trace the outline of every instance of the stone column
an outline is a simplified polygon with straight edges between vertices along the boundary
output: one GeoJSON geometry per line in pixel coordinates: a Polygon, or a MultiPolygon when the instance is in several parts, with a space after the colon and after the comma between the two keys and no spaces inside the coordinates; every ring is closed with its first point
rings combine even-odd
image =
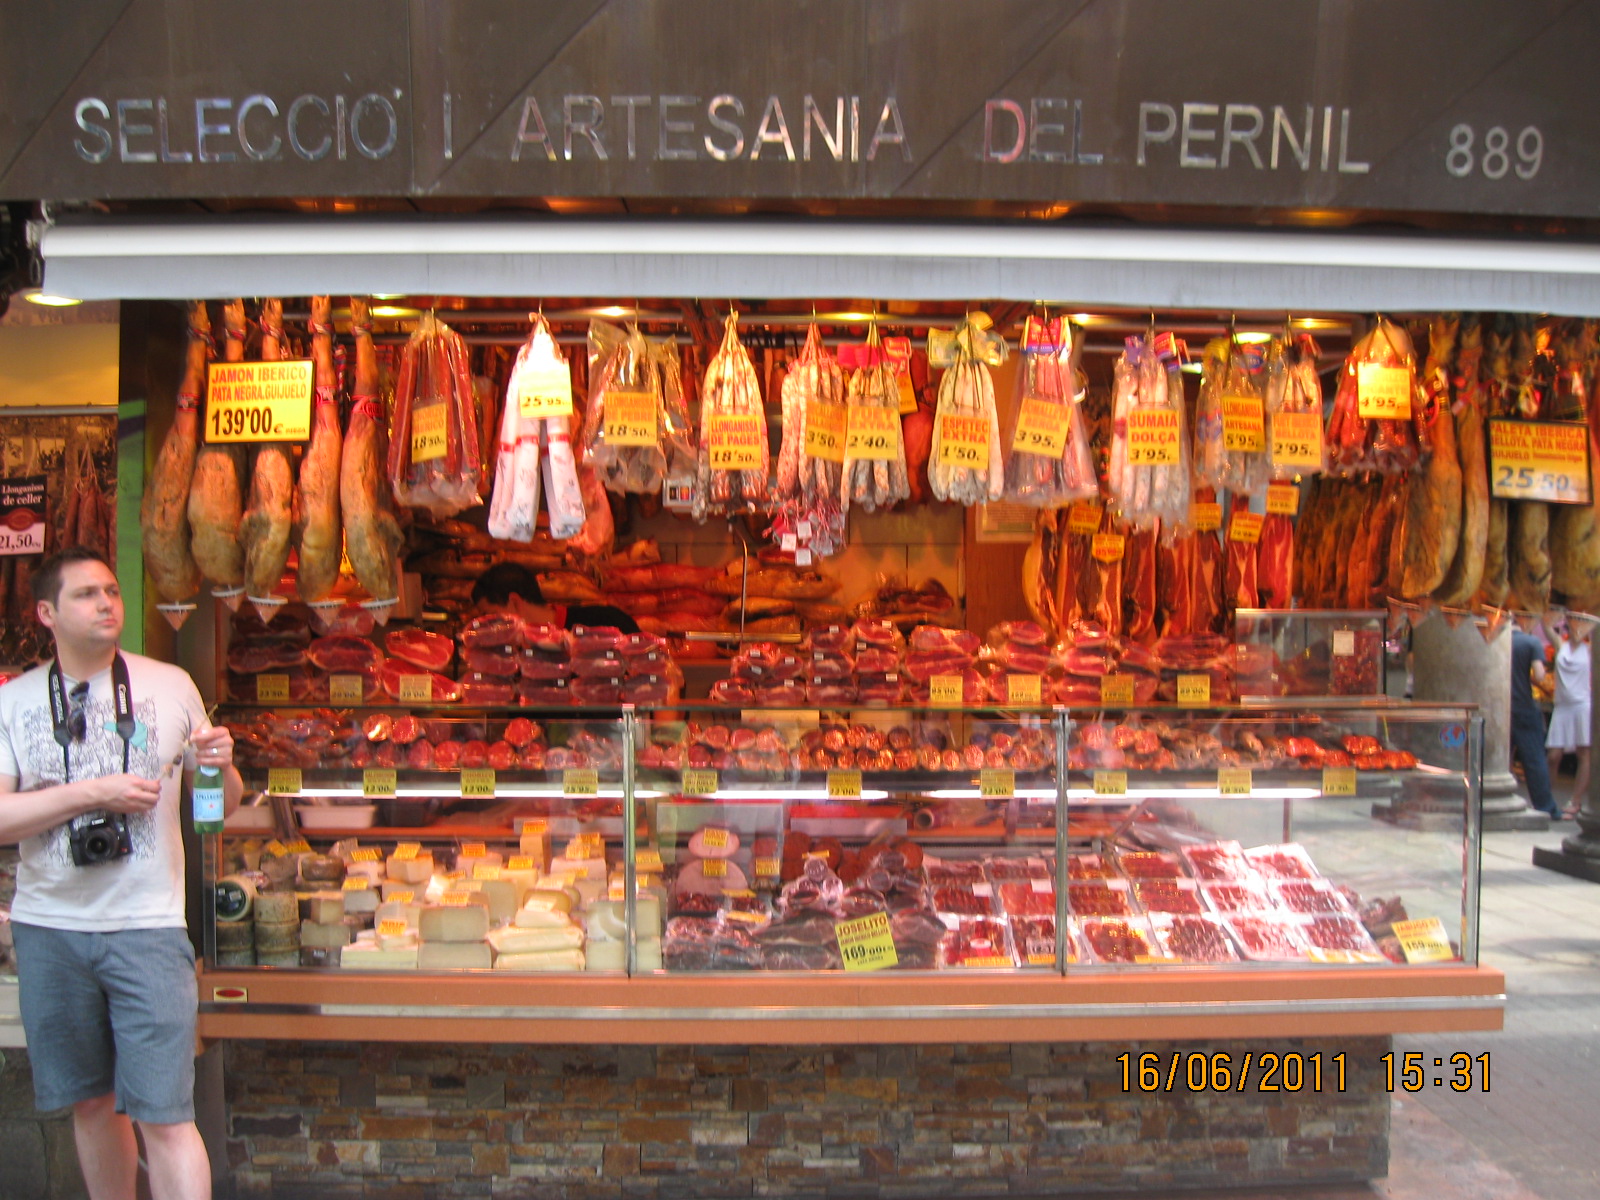
{"type": "MultiPolygon", "coordinates": [[[[1413,696],[1417,702],[1475,703],[1484,717],[1484,773],[1482,783],[1483,830],[1547,830],[1549,817],[1533,808],[1519,791],[1510,769],[1510,740],[1511,622],[1508,618],[1487,644],[1473,619],[1462,620],[1454,629],[1442,614],[1433,613],[1412,630],[1413,696]]],[[[1458,820],[1462,809],[1460,788],[1416,781],[1407,786],[1396,817],[1437,821],[1448,814],[1458,820]]]]}
{"type": "MultiPolygon", "coordinates": [[[[1574,798],[1580,805],[1577,821],[1579,832],[1564,838],[1559,851],[1536,847],[1531,854],[1535,865],[1594,882],[1600,882],[1600,782],[1592,769],[1588,789],[1583,796],[1574,798]]],[[[1591,698],[1600,695],[1600,647],[1591,644],[1591,698]]],[[[1600,706],[1591,703],[1591,755],[1600,743],[1595,740],[1600,733],[1600,706]]]]}

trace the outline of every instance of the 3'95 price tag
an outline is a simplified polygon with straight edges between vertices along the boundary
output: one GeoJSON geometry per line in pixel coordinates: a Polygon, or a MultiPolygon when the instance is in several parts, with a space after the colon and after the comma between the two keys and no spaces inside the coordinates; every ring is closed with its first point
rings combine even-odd
{"type": "Polygon", "coordinates": [[[1093,791],[1096,796],[1122,796],[1127,794],[1127,772],[1118,770],[1116,771],[1106,770],[1104,771],[1095,771],[1093,775],[1093,791]]]}
{"type": "Polygon", "coordinates": [[[563,794],[570,796],[582,795],[587,796],[596,796],[598,791],[598,774],[596,768],[568,768],[563,771],[563,794]]]}
{"type": "Polygon", "coordinates": [[[369,798],[390,798],[396,796],[397,786],[397,771],[391,768],[365,768],[363,772],[363,796],[369,798]]]}
{"type": "Polygon", "coordinates": [[[1162,408],[1147,409],[1135,409],[1128,413],[1126,452],[1128,464],[1135,466],[1173,465],[1178,463],[1180,458],[1180,415],[1174,410],[1162,408]]]}
{"type": "Polygon", "coordinates": [[[833,770],[828,773],[828,796],[834,799],[859,799],[862,794],[862,773],[858,770],[833,770]]]}
{"type": "Polygon", "coordinates": [[[460,795],[464,798],[493,798],[496,794],[496,776],[493,768],[467,768],[460,771],[460,795]]]}
{"type": "Polygon", "coordinates": [[[1323,769],[1321,791],[1324,796],[1355,796],[1357,792],[1357,774],[1354,768],[1331,767],[1323,769]]]}
{"type": "Polygon", "coordinates": [[[276,795],[298,795],[302,789],[302,774],[299,768],[271,768],[268,772],[268,793],[276,795]]]}
{"type": "Polygon", "coordinates": [[[980,772],[980,795],[985,798],[1009,798],[1015,795],[1015,772],[1008,768],[983,768],[980,772]]]}
{"type": "Polygon", "coordinates": [[[719,784],[718,771],[711,769],[685,768],[682,773],[682,794],[692,796],[710,796],[717,792],[719,784]]]}
{"type": "Polygon", "coordinates": [[[1012,446],[1014,452],[1053,458],[1060,458],[1065,451],[1069,427],[1070,410],[1068,406],[1030,397],[1023,400],[1019,408],[1012,446]]]}
{"type": "Polygon", "coordinates": [[[898,961],[887,912],[878,912],[837,923],[834,929],[845,971],[870,971],[896,966],[898,961]]]}

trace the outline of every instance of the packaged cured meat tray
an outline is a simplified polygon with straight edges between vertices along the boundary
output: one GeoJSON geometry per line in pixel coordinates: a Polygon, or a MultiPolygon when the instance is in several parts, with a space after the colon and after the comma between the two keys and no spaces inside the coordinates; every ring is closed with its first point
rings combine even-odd
{"type": "Polygon", "coordinates": [[[1130,964],[1158,957],[1159,953],[1148,923],[1141,917],[1076,917],[1071,919],[1071,927],[1084,952],[1087,961],[1098,964],[1130,964]]]}
{"type": "Polygon", "coordinates": [[[943,968],[1012,968],[1019,965],[1009,925],[1003,918],[988,916],[958,916],[941,914],[948,930],[939,947],[939,965],[943,968]]]}
{"type": "Polygon", "coordinates": [[[1216,964],[1238,962],[1240,957],[1225,922],[1212,914],[1151,913],[1150,919],[1161,954],[1182,962],[1216,964]]]}

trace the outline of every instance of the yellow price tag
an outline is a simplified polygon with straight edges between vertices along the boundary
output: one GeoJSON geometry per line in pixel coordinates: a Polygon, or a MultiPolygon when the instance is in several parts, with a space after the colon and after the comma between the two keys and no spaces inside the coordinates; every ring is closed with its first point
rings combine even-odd
{"type": "Polygon", "coordinates": [[[710,468],[714,470],[760,470],[766,467],[762,444],[763,425],[761,416],[754,414],[718,414],[706,418],[704,429],[710,468]]]}
{"type": "Polygon", "coordinates": [[[573,410],[571,372],[565,361],[559,364],[551,364],[529,371],[517,373],[519,414],[522,419],[541,419],[555,417],[570,416],[573,410]]]}
{"type": "Polygon", "coordinates": [[[1442,922],[1438,917],[1394,922],[1392,928],[1394,934],[1408,963],[1421,963],[1453,960],[1456,956],[1442,922]]]}
{"type": "Polygon", "coordinates": [[[1323,796],[1355,796],[1357,792],[1357,774],[1355,768],[1323,768],[1321,790],[1323,796]]]}
{"type": "Polygon", "coordinates": [[[987,416],[965,416],[947,412],[939,415],[936,435],[939,445],[937,465],[987,471],[989,467],[990,425],[987,416]]]}
{"type": "Polygon", "coordinates": [[[440,895],[438,903],[442,906],[449,907],[463,907],[471,903],[471,892],[462,890],[447,891],[440,895]]]}
{"type": "Polygon", "coordinates": [[[831,799],[853,799],[860,798],[862,794],[862,773],[858,770],[833,770],[828,773],[828,794],[831,799]]]}
{"type": "Polygon", "coordinates": [[[1019,408],[1012,446],[1012,451],[1059,459],[1065,452],[1069,430],[1070,406],[1059,404],[1036,398],[1024,398],[1019,408]]]}
{"type": "Polygon", "coordinates": [[[329,691],[330,703],[338,705],[363,703],[365,696],[365,680],[361,675],[337,674],[329,677],[329,691]]]}
{"type": "Polygon", "coordinates": [[[414,902],[415,894],[412,890],[390,892],[388,898],[389,902],[400,904],[410,904],[414,902]]]}
{"type": "Polygon", "coordinates": [[[1012,769],[1002,768],[983,768],[980,772],[980,795],[985,798],[1009,798],[1015,795],[1015,774],[1012,769]]]}
{"type": "Polygon", "coordinates": [[[1229,451],[1251,453],[1263,451],[1265,442],[1263,403],[1259,397],[1224,396],[1221,405],[1222,411],[1224,448],[1229,451]]]}
{"type": "Polygon", "coordinates": [[[687,768],[682,771],[681,791],[683,795],[698,796],[710,796],[715,794],[719,787],[718,771],[711,769],[703,769],[687,768]]]}
{"type": "Polygon", "coordinates": [[[1126,460],[1131,466],[1176,465],[1180,459],[1180,416],[1176,410],[1164,408],[1135,409],[1127,414],[1126,460]]]}
{"type": "Polygon", "coordinates": [[[853,405],[849,407],[845,455],[846,459],[875,461],[894,461],[900,457],[900,419],[897,410],[878,406],[861,406],[853,405]]]}
{"type": "Polygon", "coordinates": [[[807,404],[805,415],[804,451],[808,457],[837,462],[844,462],[847,424],[847,410],[844,405],[812,399],[807,404]]]}
{"type": "Polygon", "coordinates": [[[728,859],[700,859],[701,874],[706,878],[725,878],[728,873],[728,859]]]}
{"type": "Polygon", "coordinates": [[[665,872],[663,862],[659,849],[655,848],[636,849],[635,856],[635,869],[638,874],[657,874],[665,872]]]}
{"type": "Polygon", "coordinates": [[[262,674],[255,677],[256,702],[261,703],[286,703],[290,697],[288,676],[284,674],[262,674]]]}
{"type": "Polygon", "coordinates": [[[1301,413],[1279,412],[1271,416],[1271,458],[1274,466],[1322,468],[1323,463],[1323,428],[1320,414],[1311,412],[1301,413]]]}
{"type": "Polygon", "coordinates": [[[1196,532],[1212,532],[1220,529],[1222,522],[1222,505],[1216,502],[1196,502],[1191,505],[1191,523],[1196,532]]]}
{"type": "Polygon", "coordinates": [[[1589,505],[1592,485],[1589,466],[1587,426],[1581,422],[1537,422],[1497,419],[1489,421],[1491,494],[1497,498],[1545,501],[1589,505]]]}
{"type": "Polygon", "coordinates": [[[619,447],[650,447],[658,444],[658,416],[656,395],[652,391],[629,390],[611,390],[604,394],[604,440],[607,445],[619,447]]]}
{"type": "Polygon", "coordinates": [[[302,774],[299,768],[270,768],[268,774],[268,793],[276,795],[298,795],[302,789],[302,774]]]}
{"type": "Polygon", "coordinates": [[[1250,795],[1253,789],[1252,771],[1247,768],[1221,768],[1217,774],[1218,791],[1222,795],[1250,795]]]}
{"type": "Polygon", "coordinates": [[[930,704],[935,707],[960,707],[963,701],[964,689],[963,677],[958,675],[935,675],[930,678],[930,704]]]}
{"type": "Polygon", "coordinates": [[[384,918],[378,922],[377,934],[381,937],[404,937],[408,931],[407,922],[402,918],[384,918]]]}
{"type": "Polygon", "coordinates": [[[1034,706],[1042,704],[1042,681],[1040,676],[1031,674],[1007,674],[1007,700],[1010,705],[1023,706],[1034,706]]]}
{"type": "Polygon", "coordinates": [[[1199,706],[1209,705],[1211,696],[1211,678],[1209,674],[1180,674],[1177,679],[1177,701],[1178,705],[1199,706]]]}
{"type": "Polygon", "coordinates": [[[365,768],[363,772],[363,796],[370,798],[385,798],[395,796],[397,791],[397,770],[390,768],[365,768]]]}
{"type": "Polygon", "coordinates": [[[1123,674],[1109,674],[1101,677],[1100,686],[1101,705],[1108,707],[1126,707],[1134,704],[1134,681],[1131,675],[1123,674]]]}
{"type": "Polygon", "coordinates": [[[474,863],[472,878],[477,881],[496,880],[501,879],[501,868],[488,863],[474,863]]]}
{"type": "Polygon", "coordinates": [[[898,397],[898,411],[902,416],[914,413],[917,408],[917,396],[908,372],[901,372],[896,377],[898,397]]]}
{"type": "Polygon", "coordinates": [[[351,850],[350,857],[352,862],[369,863],[376,863],[382,861],[382,853],[377,847],[359,847],[351,850]]]}
{"type": "Polygon", "coordinates": [[[703,845],[710,849],[725,849],[729,843],[728,831],[722,827],[709,826],[702,829],[701,836],[703,845]]]}
{"type": "Polygon", "coordinates": [[[399,698],[402,703],[430,703],[432,699],[432,685],[431,674],[402,674],[399,681],[399,698]]]}
{"type": "Polygon", "coordinates": [[[397,844],[393,856],[397,861],[409,861],[414,860],[418,857],[421,847],[420,842],[402,842],[397,844]]]}
{"type": "Polygon", "coordinates": [[[411,463],[416,464],[444,457],[447,451],[446,414],[446,404],[440,403],[414,408],[412,416],[411,447],[411,463]]]}
{"type": "Polygon", "coordinates": [[[757,878],[778,878],[780,874],[780,860],[772,857],[759,857],[754,859],[753,864],[754,873],[757,878]]]}
{"type": "Polygon", "coordinates": [[[1119,562],[1123,559],[1125,547],[1124,535],[1113,533],[1098,533],[1093,536],[1091,543],[1091,555],[1097,561],[1108,564],[1119,562]]]}
{"type": "Polygon", "coordinates": [[[1103,510],[1101,506],[1082,502],[1075,502],[1070,506],[1068,514],[1068,529],[1069,533],[1087,536],[1095,534],[1100,528],[1103,510]]]}
{"type": "Polygon", "coordinates": [[[458,857],[464,859],[480,859],[486,857],[487,853],[486,844],[482,842],[467,842],[462,844],[458,857]]]}
{"type": "Polygon", "coordinates": [[[1292,483],[1273,483],[1268,486],[1266,500],[1266,512],[1272,514],[1294,516],[1298,512],[1300,497],[1300,489],[1292,483]]]}
{"type": "Polygon", "coordinates": [[[1104,796],[1121,796],[1127,794],[1127,772],[1120,771],[1095,771],[1093,775],[1093,788],[1094,794],[1104,796]]]}
{"type": "Polygon", "coordinates": [[[312,851],[309,842],[303,838],[297,838],[286,843],[286,847],[291,854],[308,854],[312,851]]]}
{"type": "Polygon", "coordinates": [[[274,857],[278,858],[282,858],[287,856],[289,852],[286,846],[278,839],[272,839],[265,845],[264,849],[274,857]]]}
{"type": "Polygon", "coordinates": [[[365,875],[346,877],[342,883],[342,891],[349,892],[370,890],[370,882],[365,875]]]}
{"type": "Polygon", "coordinates": [[[1409,420],[1412,414],[1411,403],[1412,375],[1410,369],[1362,362],[1358,367],[1358,418],[1363,419],[1409,420]]]}
{"type": "Polygon", "coordinates": [[[496,794],[496,772],[491,768],[467,768],[460,771],[460,794],[462,798],[493,798],[496,794]]]}
{"type": "Polygon", "coordinates": [[[1259,543],[1265,517],[1261,514],[1244,511],[1236,511],[1231,515],[1228,536],[1230,541],[1250,544],[1259,543]]]}
{"type": "Polygon", "coordinates": [[[506,862],[507,871],[518,872],[527,872],[535,869],[535,863],[533,857],[529,855],[511,855],[506,862]]]}
{"type": "Polygon", "coordinates": [[[568,768],[563,771],[563,794],[569,796],[595,796],[598,792],[598,771],[594,768],[568,768]]]}
{"type": "Polygon", "coordinates": [[[311,359],[209,364],[207,385],[205,439],[209,443],[283,442],[304,441],[309,439],[314,370],[311,359]]]}
{"type": "Polygon", "coordinates": [[[887,912],[878,912],[837,923],[834,929],[845,971],[868,971],[897,966],[898,959],[887,912]]]}

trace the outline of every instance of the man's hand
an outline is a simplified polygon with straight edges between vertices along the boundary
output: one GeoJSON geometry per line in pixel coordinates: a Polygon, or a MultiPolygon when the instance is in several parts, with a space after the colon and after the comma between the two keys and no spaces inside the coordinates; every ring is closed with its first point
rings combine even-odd
{"type": "Polygon", "coordinates": [[[82,787],[90,802],[85,806],[84,811],[103,809],[123,813],[142,813],[154,809],[160,798],[160,782],[131,774],[119,774],[82,782],[78,786],[82,787]]]}
{"type": "Polygon", "coordinates": [[[226,726],[217,725],[192,734],[191,741],[195,749],[197,766],[223,768],[231,764],[233,760],[233,739],[230,731],[226,726]]]}

